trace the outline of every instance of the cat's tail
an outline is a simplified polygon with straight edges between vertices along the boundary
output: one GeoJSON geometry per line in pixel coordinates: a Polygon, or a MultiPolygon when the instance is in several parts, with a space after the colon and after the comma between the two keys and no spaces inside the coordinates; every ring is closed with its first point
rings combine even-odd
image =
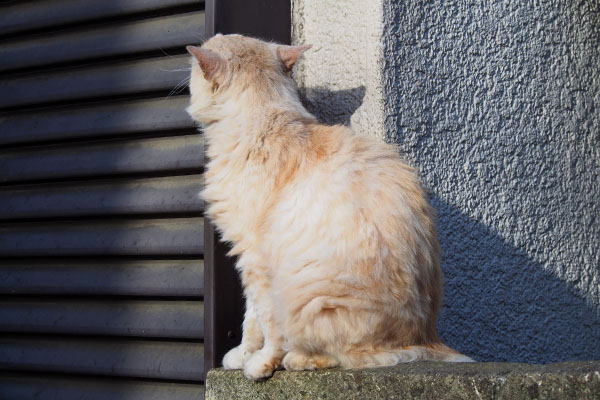
{"type": "Polygon", "coordinates": [[[392,366],[397,364],[418,361],[468,362],[474,362],[476,361],[452,349],[440,342],[421,346],[409,346],[395,350],[376,350],[351,352],[337,356],[341,365],[346,368],[363,368],[383,366],[392,366]]]}
{"type": "Polygon", "coordinates": [[[475,362],[473,359],[454,350],[440,342],[424,346],[411,346],[401,349],[396,353],[398,357],[398,363],[417,361],[427,361],[462,362],[475,362]]]}

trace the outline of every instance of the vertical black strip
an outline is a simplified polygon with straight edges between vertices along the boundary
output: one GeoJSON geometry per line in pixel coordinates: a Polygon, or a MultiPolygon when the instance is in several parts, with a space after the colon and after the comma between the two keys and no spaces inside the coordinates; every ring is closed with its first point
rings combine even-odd
{"type": "Polygon", "coordinates": [[[221,366],[222,359],[226,352],[240,343],[242,332],[243,312],[244,308],[243,303],[242,290],[238,274],[234,267],[235,259],[226,255],[230,248],[227,244],[220,241],[220,236],[215,230],[214,225],[205,222],[205,246],[210,246],[204,254],[205,260],[205,359],[205,373],[211,368],[221,366]]]}
{"type": "Polygon", "coordinates": [[[206,33],[208,38],[217,33],[227,34],[237,33],[256,37],[289,45],[291,37],[291,13],[290,0],[206,0],[206,33]]]}
{"type": "MultiPolygon", "coordinates": [[[[230,248],[221,242],[211,223],[205,223],[205,350],[205,371],[221,365],[222,358],[228,350],[238,344],[241,338],[241,325],[243,318],[243,302],[242,291],[237,272],[234,268],[235,260],[225,255],[230,248]]],[[[207,0],[205,4],[206,8],[205,37],[209,38],[217,33],[227,34],[232,33],[239,33],[287,44],[291,41],[291,9],[289,0],[207,0]]]]}

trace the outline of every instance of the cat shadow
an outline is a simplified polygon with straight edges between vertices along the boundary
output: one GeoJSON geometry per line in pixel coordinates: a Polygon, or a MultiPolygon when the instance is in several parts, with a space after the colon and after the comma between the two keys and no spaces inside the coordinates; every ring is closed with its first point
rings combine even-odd
{"type": "Polygon", "coordinates": [[[363,85],[350,89],[336,90],[334,91],[319,87],[313,88],[300,88],[299,90],[301,99],[303,104],[310,113],[316,116],[322,121],[331,125],[345,125],[349,126],[351,117],[362,104],[366,93],[366,87],[363,85]]]}
{"type": "Polygon", "coordinates": [[[438,324],[441,337],[449,345],[481,361],[499,361],[543,363],[571,360],[600,359],[600,317],[595,309],[569,284],[545,269],[543,265],[506,241],[488,227],[434,194],[429,200],[437,211],[439,237],[442,248],[442,266],[445,278],[444,304],[438,324]]]}

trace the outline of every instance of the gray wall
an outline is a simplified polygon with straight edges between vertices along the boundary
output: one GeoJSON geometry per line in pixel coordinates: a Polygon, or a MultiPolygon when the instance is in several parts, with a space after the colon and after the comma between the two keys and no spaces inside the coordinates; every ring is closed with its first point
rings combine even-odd
{"type": "Polygon", "coordinates": [[[599,278],[600,208],[600,7],[598,1],[384,1],[384,79],[385,125],[388,140],[397,143],[418,167],[438,214],[440,237],[444,253],[445,304],[439,323],[442,337],[450,344],[480,360],[543,362],[578,359],[600,359],[600,282],[599,278]]]}
{"type": "Polygon", "coordinates": [[[440,335],[448,344],[482,361],[548,362],[579,359],[600,359],[600,220],[600,24],[600,7],[598,1],[433,1],[347,0],[343,1],[293,0],[294,41],[315,44],[299,65],[296,76],[309,109],[329,123],[351,123],[359,132],[376,135],[398,144],[409,160],[416,165],[437,209],[445,279],[445,304],[439,322],[440,335]]]}
{"type": "Polygon", "coordinates": [[[299,85],[309,110],[330,123],[351,123],[356,130],[365,134],[374,135],[383,140],[385,136],[384,119],[384,100],[382,76],[383,68],[383,5],[381,0],[292,0],[292,42],[299,44],[312,44],[312,48],[304,54],[300,61],[294,69],[294,76],[299,85]]]}

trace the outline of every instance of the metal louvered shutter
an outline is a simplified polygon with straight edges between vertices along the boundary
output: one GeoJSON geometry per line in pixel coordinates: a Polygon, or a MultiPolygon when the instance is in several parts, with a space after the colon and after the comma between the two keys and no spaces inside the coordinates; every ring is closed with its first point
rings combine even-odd
{"type": "Polygon", "coordinates": [[[187,94],[169,94],[188,74],[188,58],[183,45],[200,42],[204,34],[204,2],[196,0],[40,0],[1,2],[0,11],[0,399],[99,399],[114,400],[194,399],[203,398],[204,360],[203,246],[204,222],[199,194],[202,185],[203,141],[186,114],[187,94]]]}

